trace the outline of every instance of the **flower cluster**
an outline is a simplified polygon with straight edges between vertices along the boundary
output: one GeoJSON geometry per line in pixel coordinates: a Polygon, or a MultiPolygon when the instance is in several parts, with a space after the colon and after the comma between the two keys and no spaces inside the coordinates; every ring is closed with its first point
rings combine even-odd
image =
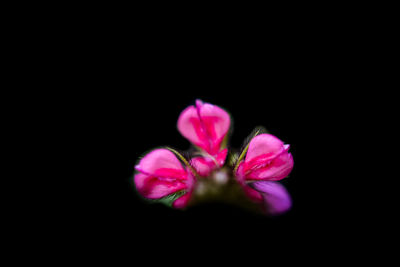
{"type": "Polygon", "coordinates": [[[247,201],[260,208],[265,213],[271,215],[282,214],[291,208],[291,199],[285,188],[278,181],[288,176],[293,167],[293,159],[288,146],[276,137],[270,134],[257,132],[244,147],[239,155],[227,150],[226,145],[231,122],[229,114],[220,107],[197,100],[195,106],[189,106],[180,114],[177,125],[179,132],[195,146],[196,152],[188,159],[174,149],[168,148],[154,149],[142,158],[135,168],[137,172],[134,177],[135,186],[140,195],[147,199],[160,201],[173,207],[180,209],[205,199],[229,199],[232,203],[243,202],[247,201]]]}

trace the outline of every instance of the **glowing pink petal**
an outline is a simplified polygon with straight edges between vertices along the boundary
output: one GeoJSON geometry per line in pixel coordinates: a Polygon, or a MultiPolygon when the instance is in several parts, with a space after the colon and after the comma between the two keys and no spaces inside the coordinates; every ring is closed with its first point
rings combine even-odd
{"type": "Polygon", "coordinates": [[[242,173],[235,174],[243,177],[247,180],[259,180],[276,181],[285,178],[291,172],[294,163],[292,156],[288,151],[290,146],[285,144],[275,136],[268,134],[262,134],[253,138],[250,142],[249,146],[241,171],[242,173]]]}
{"type": "Polygon", "coordinates": [[[255,182],[250,185],[262,194],[264,199],[265,203],[266,210],[269,215],[278,215],[283,213],[289,210],[292,206],[292,202],[289,194],[283,185],[275,182],[270,182],[265,181],[261,182],[255,182]]]}
{"type": "Polygon", "coordinates": [[[180,133],[186,138],[194,144],[202,149],[207,150],[209,145],[206,134],[205,134],[204,130],[201,125],[197,110],[194,106],[190,106],[183,110],[179,117],[177,126],[180,133]]]}
{"type": "Polygon", "coordinates": [[[198,174],[205,177],[209,176],[212,171],[223,166],[224,165],[228,150],[224,149],[218,153],[213,159],[212,156],[201,156],[192,158],[190,162],[191,166],[196,170],[198,174]]]}
{"type": "Polygon", "coordinates": [[[292,155],[285,151],[278,156],[266,164],[265,166],[249,172],[246,177],[251,180],[262,180],[275,181],[280,180],[284,178],[289,175],[293,168],[294,163],[292,155]]]}
{"type": "Polygon", "coordinates": [[[178,129],[182,135],[194,144],[204,150],[211,155],[213,155],[219,152],[221,144],[229,129],[230,125],[230,118],[228,113],[222,109],[214,105],[204,103],[197,99],[196,103],[196,107],[190,106],[181,113],[178,120],[178,129]]]}
{"type": "Polygon", "coordinates": [[[249,186],[248,185],[244,185],[242,188],[247,197],[251,199],[253,202],[257,203],[261,203],[263,202],[263,198],[262,194],[261,194],[257,191],[253,189],[249,186]]]}
{"type": "Polygon", "coordinates": [[[270,134],[260,134],[253,138],[250,142],[248,150],[246,156],[245,161],[249,164],[254,160],[255,160],[261,156],[265,160],[271,159],[281,153],[284,148],[284,143],[276,137],[270,134]]]}
{"type": "Polygon", "coordinates": [[[230,117],[228,113],[222,109],[217,106],[206,103],[202,104],[197,103],[197,108],[201,119],[203,123],[203,126],[208,137],[210,141],[210,148],[207,152],[212,155],[218,152],[221,144],[229,129],[230,125],[230,117]]]}
{"type": "Polygon", "coordinates": [[[178,191],[183,190],[187,188],[186,184],[177,181],[166,181],[160,180],[156,177],[151,176],[141,173],[137,173],[134,177],[135,186],[140,194],[146,198],[153,199],[158,199],[169,195],[178,191]]]}
{"type": "Polygon", "coordinates": [[[274,214],[282,212],[286,209],[290,208],[291,203],[290,198],[283,186],[270,181],[276,181],[284,178],[291,172],[294,163],[292,156],[288,151],[290,146],[285,144],[277,138],[269,134],[262,134],[255,137],[250,141],[249,148],[246,155],[245,160],[241,162],[235,174],[237,179],[247,196],[255,202],[262,200],[272,203],[267,206],[269,214],[274,214]],[[257,182],[250,183],[256,180],[257,182]]]}
{"type": "Polygon", "coordinates": [[[173,202],[173,207],[179,209],[186,207],[191,197],[191,193],[187,193],[177,199],[173,202]]]}
{"type": "Polygon", "coordinates": [[[134,177],[134,182],[139,193],[146,198],[153,199],[159,199],[182,190],[191,191],[193,186],[193,177],[189,170],[184,168],[180,162],[172,152],[166,149],[156,149],[147,154],[139,163],[136,168],[139,172],[134,177]]]}
{"type": "Polygon", "coordinates": [[[192,158],[190,163],[192,167],[196,170],[198,174],[205,177],[209,175],[213,169],[215,165],[215,164],[210,158],[206,158],[201,156],[192,158]]]}
{"type": "Polygon", "coordinates": [[[248,197],[253,201],[257,203],[262,203],[263,201],[263,197],[260,193],[249,186],[245,183],[245,179],[243,170],[244,165],[243,161],[239,166],[236,174],[237,180],[242,187],[243,190],[247,197],[248,197]]]}
{"type": "Polygon", "coordinates": [[[220,151],[215,157],[216,160],[219,166],[217,167],[222,167],[224,165],[228,151],[228,149],[224,149],[220,151]]]}
{"type": "Polygon", "coordinates": [[[156,149],[147,154],[140,162],[136,167],[136,169],[143,173],[159,177],[163,177],[181,179],[186,179],[187,174],[185,170],[180,162],[172,152],[166,149],[156,149]]]}

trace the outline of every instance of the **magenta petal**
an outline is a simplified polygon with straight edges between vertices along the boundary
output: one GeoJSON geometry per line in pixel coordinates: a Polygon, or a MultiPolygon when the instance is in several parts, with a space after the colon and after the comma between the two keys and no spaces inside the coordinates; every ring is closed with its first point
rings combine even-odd
{"type": "Polygon", "coordinates": [[[246,177],[247,179],[254,180],[262,180],[275,181],[280,180],[284,178],[289,175],[293,168],[294,163],[292,155],[285,151],[278,156],[274,159],[269,162],[266,166],[250,172],[246,177]]]}
{"type": "Polygon", "coordinates": [[[242,187],[246,196],[254,202],[257,203],[262,203],[263,201],[263,197],[260,193],[249,186],[245,184],[241,186],[242,187]]]}
{"type": "Polygon", "coordinates": [[[163,177],[176,178],[185,179],[186,175],[186,172],[181,163],[172,152],[166,149],[155,149],[142,158],[138,165],[137,164],[136,169],[143,173],[156,176],[163,177]]]}
{"type": "Polygon", "coordinates": [[[201,124],[197,109],[193,106],[190,106],[183,110],[178,119],[177,127],[180,133],[191,142],[197,146],[207,151],[209,147],[209,143],[205,132],[201,124]]]}
{"type": "Polygon", "coordinates": [[[239,182],[242,183],[244,183],[245,176],[244,169],[245,163],[242,161],[239,165],[237,169],[235,174],[234,174],[239,182]]]}
{"type": "Polygon", "coordinates": [[[199,175],[204,176],[208,176],[213,169],[215,165],[215,163],[210,159],[203,157],[193,157],[190,163],[192,167],[196,170],[199,175]]]}
{"type": "Polygon", "coordinates": [[[139,193],[146,198],[153,199],[158,199],[182,190],[190,190],[193,184],[193,176],[183,167],[181,163],[172,152],[166,149],[156,149],[144,156],[136,167],[139,172],[134,177],[134,182],[139,193]]]}
{"type": "Polygon", "coordinates": [[[284,213],[290,209],[292,205],[292,202],[289,194],[283,185],[279,183],[273,182],[263,181],[261,182],[255,182],[251,184],[252,187],[263,195],[265,203],[267,213],[270,215],[278,215],[284,213]]]}
{"type": "Polygon", "coordinates": [[[276,137],[270,134],[261,134],[251,139],[245,160],[250,165],[252,160],[255,160],[261,156],[265,160],[271,159],[275,157],[281,153],[284,149],[284,143],[276,137]]]}
{"type": "Polygon", "coordinates": [[[199,175],[206,177],[214,170],[223,166],[224,165],[228,150],[224,149],[218,153],[213,159],[212,156],[201,156],[192,158],[190,162],[191,166],[196,170],[199,175]]]}
{"type": "Polygon", "coordinates": [[[198,105],[199,114],[209,140],[210,140],[210,147],[207,152],[212,155],[216,153],[220,150],[220,146],[224,138],[228,132],[230,125],[230,117],[228,113],[224,110],[214,105],[208,103],[204,103],[199,107],[198,105]]]}
{"type": "Polygon", "coordinates": [[[224,165],[228,151],[228,149],[224,149],[222,150],[217,154],[215,158],[219,166],[220,167],[224,165]]]}
{"type": "Polygon", "coordinates": [[[230,118],[228,113],[219,107],[196,100],[196,107],[190,106],[181,113],[179,117],[177,126],[180,133],[186,138],[194,144],[212,155],[218,153],[221,143],[228,131],[230,126],[230,118]]]}
{"type": "Polygon", "coordinates": [[[180,209],[186,207],[189,201],[192,194],[191,193],[187,193],[185,194],[174,201],[172,206],[175,208],[180,209]]]}
{"type": "Polygon", "coordinates": [[[252,188],[248,185],[246,184],[243,170],[244,168],[244,162],[240,163],[236,173],[236,178],[238,182],[241,186],[246,196],[254,202],[258,203],[262,203],[263,199],[262,195],[257,191],[252,188]]]}
{"type": "Polygon", "coordinates": [[[169,181],[159,180],[158,178],[141,173],[137,173],[134,178],[135,185],[138,191],[143,197],[151,199],[158,199],[187,188],[186,184],[183,183],[176,180],[174,181],[169,181]]]}

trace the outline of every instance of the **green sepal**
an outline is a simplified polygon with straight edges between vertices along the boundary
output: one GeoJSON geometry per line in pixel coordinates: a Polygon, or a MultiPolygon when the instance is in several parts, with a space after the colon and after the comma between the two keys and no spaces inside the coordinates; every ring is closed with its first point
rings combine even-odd
{"type": "Polygon", "coordinates": [[[237,153],[228,153],[227,159],[226,161],[229,167],[233,168],[237,162],[239,158],[239,154],[237,153]]]}
{"type": "Polygon", "coordinates": [[[221,141],[221,145],[220,147],[222,151],[224,149],[227,148],[229,140],[229,130],[228,132],[225,136],[222,142],[221,141]]]}

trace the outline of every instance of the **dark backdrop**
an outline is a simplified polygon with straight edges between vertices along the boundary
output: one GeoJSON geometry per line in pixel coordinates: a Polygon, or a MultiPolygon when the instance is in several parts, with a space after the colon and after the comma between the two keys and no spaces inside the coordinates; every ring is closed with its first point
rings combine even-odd
{"type": "MultiPolygon", "coordinates": [[[[275,9],[257,16],[251,10],[249,20],[243,14],[220,9],[218,13],[230,14],[232,19],[217,15],[220,21],[215,23],[202,15],[189,24],[192,10],[177,13],[184,14],[187,19],[159,9],[167,18],[159,17],[152,8],[140,18],[141,9],[126,9],[127,14],[96,11],[94,6],[87,10],[73,8],[82,13],[81,18],[70,13],[58,23],[44,17],[42,26],[24,23],[22,29],[33,27],[29,36],[15,31],[24,38],[18,53],[25,62],[14,60],[31,75],[19,74],[16,80],[26,81],[30,93],[13,90],[34,107],[23,113],[33,117],[31,124],[15,121],[24,126],[22,140],[34,131],[30,141],[40,147],[31,151],[36,158],[42,151],[54,161],[41,160],[45,167],[51,169],[51,180],[42,188],[46,195],[22,185],[35,196],[26,201],[31,209],[21,228],[37,234],[29,248],[36,247],[46,232],[51,238],[49,244],[59,251],[66,251],[67,255],[58,259],[70,258],[69,251],[78,249],[84,254],[91,250],[100,259],[113,249],[124,254],[130,263],[147,266],[157,260],[167,263],[179,264],[188,251],[195,252],[189,264],[218,255],[224,260],[235,260],[243,256],[246,260],[259,259],[263,265],[272,265],[269,260],[277,258],[276,250],[282,252],[284,258],[298,259],[288,249],[300,250],[308,260],[322,251],[338,251],[346,244],[352,250],[351,237],[359,225],[347,215],[357,214],[360,207],[367,207],[368,215],[380,212],[380,208],[370,208],[377,198],[374,190],[364,191],[369,197],[361,198],[358,194],[366,178],[358,172],[369,167],[355,162],[361,153],[356,146],[373,147],[376,136],[362,143],[361,138],[365,132],[379,132],[375,124],[367,123],[360,134],[351,134],[351,126],[357,127],[363,119],[369,122],[378,108],[374,99],[366,101],[367,90],[374,96],[383,86],[370,83],[373,79],[369,71],[375,48],[367,46],[382,40],[370,34],[373,29],[383,30],[373,22],[369,25],[356,18],[354,24],[348,24],[338,12],[327,18],[324,10],[309,10],[315,17],[294,8],[291,15],[286,7],[274,17],[275,9]],[[132,183],[135,164],[140,156],[154,148],[167,145],[182,150],[189,148],[189,143],[177,132],[176,123],[180,112],[197,99],[219,105],[231,113],[233,120],[233,130],[230,145],[237,149],[256,126],[262,126],[291,146],[295,167],[288,178],[282,181],[293,197],[293,209],[286,214],[275,218],[268,218],[225,205],[215,204],[194,207],[184,211],[173,210],[161,205],[150,205],[140,200],[132,183]],[[52,152],[43,151],[41,139],[50,144],[52,152]],[[44,134],[39,130],[41,118],[46,118],[44,134]],[[333,242],[337,237],[342,238],[338,246],[333,242]],[[40,109],[41,116],[29,112],[40,109]],[[66,244],[67,251],[55,244],[66,244]],[[366,109],[359,108],[358,103],[365,103],[366,109]],[[38,206],[34,201],[35,197],[42,200],[38,206]],[[357,186],[348,190],[350,182],[357,186]],[[144,265],[138,264],[141,259],[146,260],[144,265]],[[333,249],[325,248],[327,244],[333,245],[333,249]]],[[[24,164],[32,159],[16,149],[24,158],[24,164]]],[[[29,174],[28,179],[36,184],[37,178],[29,174]]],[[[352,13],[360,14],[361,5],[352,13]]],[[[58,19],[59,13],[47,12],[58,19]]],[[[360,231],[365,240],[370,236],[360,231]]]]}
{"type": "Polygon", "coordinates": [[[175,62],[174,58],[168,58],[169,63],[156,61],[146,68],[142,67],[130,68],[130,64],[113,67],[108,66],[98,73],[92,73],[94,82],[93,92],[86,101],[90,102],[88,116],[84,121],[85,126],[90,126],[90,134],[85,136],[91,145],[90,150],[96,159],[91,167],[87,207],[84,212],[90,222],[88,229],[114,239],[130,242],[164,242],[188,237],[188,242],[212,241],[211,245],[243,239],[256,240],[265,240],[270,244],[284,241],[288,238],[306,237],[309,230],[314,234],[322,230],[327,234],[334,215],[324,212],[330,199],[325,195],[331,192],[328,184],[332,170],[324,169],[324,150],[328,146],[325,134],[335,130],[334,122],[328,129],[323,122],[329,118],[325,105],[326,97],[320,97],[321,90],[330,90],[330,76],[322,82],[323,73],[316,67],[298,66],[294,69],[280,65],[285,60],[280,57],[274,61],[263,59],[264,64],[257,64],[252,60],[229,63],[229,58],[220,66],[211,58],[203,61],[196,56],[190,64],[175,62]],[[181,136],[176,127],[177,118],[184,108],[194,103],[195,98],[221,106],[229,111],[233,119],[233,131],[230,141],[231,147],[240,148],[244,140],[256,126],[263,126],[290,145],[295,163],[293,171],[288,179],[283,180],[293,198],[293,209],[284,215],[276,218],[269,218],[249,213],[238,208],[219,204],[212,204],[190,208],[186,211],[178,211],[159,205],[148,205],[137,196],[132,181],[134,167],[139,157],[151,149],[167,145],[184,151],[190,147],[189,142],[181,136]],[[324,84],[324,89],[320,88],[320,82],[324,84]]]}
{"type": "Polygon", "coordinates": [[[172,45],[167,42],[161,44],[128,38],[113,39],[100,45],[96,44],[79,47],[78,59],[70,70],[70,77],[65,80],[65,88],[74,92],[73,110],[77,111],[79,119],[73,122],[79,127],[74,133],[81,145],[78,157],[86,170],[75,183],[83,198],[72,211],[73,216],[64,218],[90,240],[100,244],[137,245],[175,251],[176,247],[187,249],[204,242],[210,252],[225,248],[252,253],[258,248],[263,254],[270,248],[301,247],[304,240],[312,240],[314,244],[327,240],[335,233],[338,224],[346,220],[339,215],[341,205],[334,205],[339,199],[331,197],[335,192],[335,169],[325,163],[333,163],[328,152],[342,149],[336,140],[341,124],[336,116],[338,111],[346,102],[346,92],[340,91],[340,106],[336,101],[339,88],[346,89],[349,85],[344,85],[344,77],[340,51],[322,43],[316,47],[306,35],[295,44],[280,40],[269,44],[256,38],[234,44],[201,42],[172,45]],[[233,131],[230,141],[231,147],[240,148],[244,140],[256,126],[262,126],[291,146],[295,164],[292,173],[283,182],[293,198],[293,208],[287,214],[274,218],[269,218],[247,212],[235,207],[218,204],[211,204],[193,207],[185,211],[172,210],[159,204],[150,205],[139,199],[132,183],[135,165],[139,157],[151,149],[166,145],[182,150],[189,149],[189,142],[177,132],[176,123],[180,112],[197,99],[218,105],[229,111],[233,119],[233,131]]]}

